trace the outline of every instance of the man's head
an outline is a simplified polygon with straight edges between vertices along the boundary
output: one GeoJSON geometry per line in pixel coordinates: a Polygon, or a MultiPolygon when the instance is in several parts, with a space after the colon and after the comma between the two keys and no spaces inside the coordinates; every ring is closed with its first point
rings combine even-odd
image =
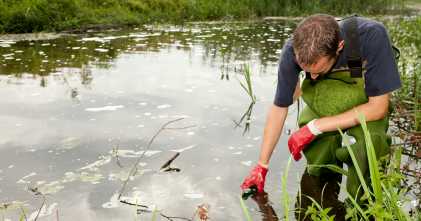
{"type": "Polygon", "coordinates": [[[303,70],[310,73],[313,79],[317,78],[318,75],[327,73],[335,63],[340,50],[343,48],[344,41],[340,39],[340,31],[339,26],[334,17],[329,15],[317,14],[308,17],[301,21],[293,33],[293,46],[297,62],[303,70]]]}

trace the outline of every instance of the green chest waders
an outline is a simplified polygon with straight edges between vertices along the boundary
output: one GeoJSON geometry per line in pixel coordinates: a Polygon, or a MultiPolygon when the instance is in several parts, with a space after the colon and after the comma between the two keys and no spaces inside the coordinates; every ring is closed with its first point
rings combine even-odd
{"type": "MultiPolygon", "coordinates": [[[[313,119],[340,114],[356,106],[367,102],[368,100],[364,90],[364,78],[352,78],[349,71],[330,72],[320,80],[314,81],[308,78],[304,80],[301,87],[303,92],[302,97],[306,105],[299,117],[299,127],[303,126],[313,119]]],[[[342,138],[339,132],[328,132],[319,136],[305,148],[304,153],[309,165],[319,165],[334,164],[341,165],[344,161],[348,166],[347,189],[352,196],[356,196],[360,184],[355,167],[352,163],[351,159],[346,147],[342,147],[342,138]]],[[[389,152],[390,140],[386,133],[388,126],[388,117],[377,121],[367,122],[367,126],[370,132],[375,149],[377,159],[385,155],[389,152]]],[[[346,134],[355,138],[355,143],[350,146],[357,159],[359,167],[363,175],[368,181],[369,173],[368,163],[363,128],[359,125],[345,130],[346,134]]],[[[330,171],[326,169],[318,167],[307,167],[308,174],[319,176],[330,171]]]]}

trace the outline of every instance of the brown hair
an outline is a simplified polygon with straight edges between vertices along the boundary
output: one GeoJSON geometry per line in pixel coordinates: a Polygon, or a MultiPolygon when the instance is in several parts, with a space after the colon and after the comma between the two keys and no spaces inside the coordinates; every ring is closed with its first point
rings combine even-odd
{"type": "Polygon", "coordinates": [[[308,17],[301,21],[293,33],[293,48],[299,63],[309,65],[313,64],[319,59],[324,56],[334,57],[336,53],[340,39],[340,33],[339,26],[335,18],[329,15],[321,14],[317,14],[308,17]]]}

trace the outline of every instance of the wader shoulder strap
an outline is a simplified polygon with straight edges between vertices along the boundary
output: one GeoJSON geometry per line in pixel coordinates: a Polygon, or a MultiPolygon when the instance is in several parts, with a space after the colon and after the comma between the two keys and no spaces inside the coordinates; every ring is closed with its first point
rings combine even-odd
{"type": "Polygon", "coordinates": [[[349,49],[347,54],[346,55],[348,67],[350,69],[351,77],[354,78],[358,78],[362,77],[362,62],[360,50],[360,45],[358,29],[356,16],[353,16],[343,21],[343,25],[346,39],[347,40],[346,44],[348,45],[349,49]]]}

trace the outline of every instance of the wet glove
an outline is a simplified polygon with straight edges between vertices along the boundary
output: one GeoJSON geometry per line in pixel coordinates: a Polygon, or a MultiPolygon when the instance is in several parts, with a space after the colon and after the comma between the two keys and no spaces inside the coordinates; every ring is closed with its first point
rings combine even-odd
{"type": "Polygon", "coordinates": [[[305,149],[305,147],[315,139],[318,134],[319,136],[322,132],[314,125],[315,120],[310,121],[306,126],[302,127],[291,135],[288,141],[288,144],[289,150],[293,157],[295,161],[297,161],[301,159],[301,151],[305,149]]]}
{"type": "Polygon", "coordinates": [[[263,192],[264,188],[265,180],[266,175],[268,171],[268,169],[264,167],[259,164],[257,164],[251,171],[250,173],[245,179],[241,186],[241,189],[244,190],[251,188],[253,187],[251,186],[256,186],[259,193],[263,192]]]}

